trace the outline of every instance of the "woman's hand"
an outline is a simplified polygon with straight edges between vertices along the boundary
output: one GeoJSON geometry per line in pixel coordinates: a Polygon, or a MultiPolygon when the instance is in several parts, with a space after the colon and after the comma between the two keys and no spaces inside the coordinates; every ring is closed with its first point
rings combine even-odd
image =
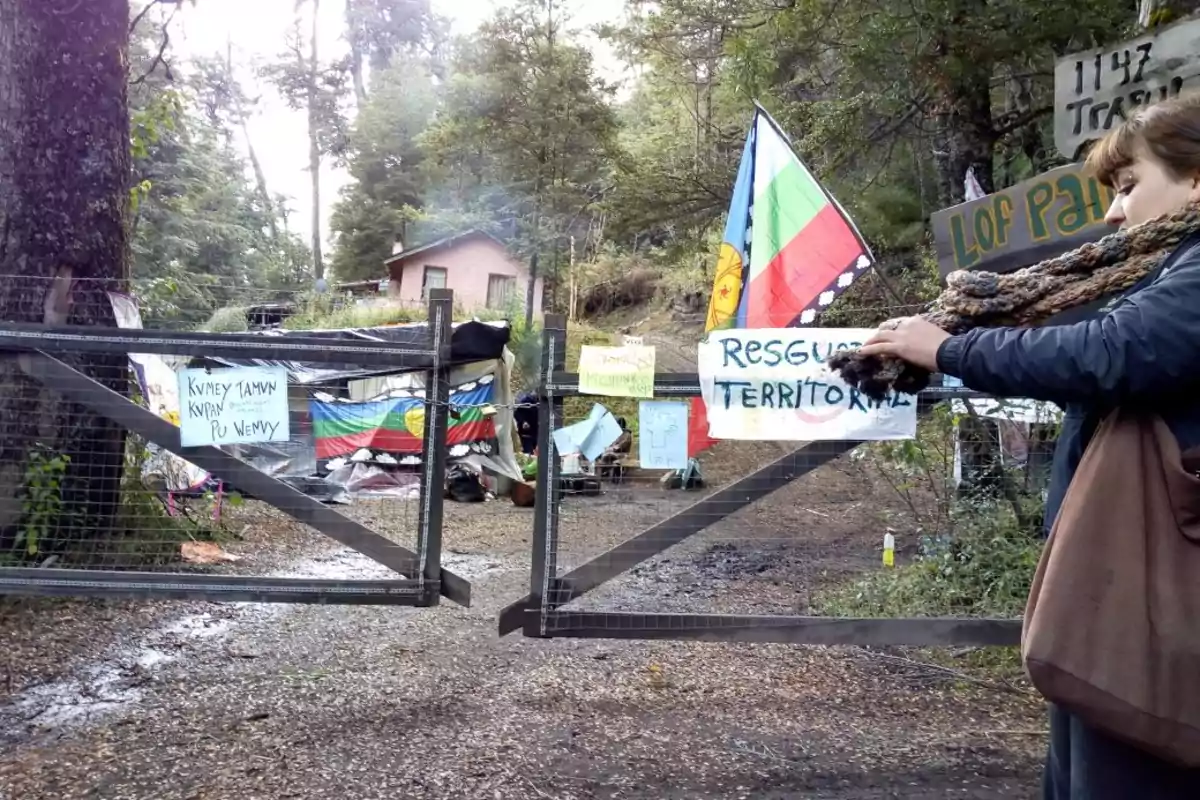
{"type": "Polygon", "coordinates": [[[932,372],[938,371],[937,355],[940,345],[951,336],[938,327],[920,317],[912,316],[901,320],[893,328],[880,330],[860,348],[859,352],[864,355],[886,355],[893,356],[932,372]]]}

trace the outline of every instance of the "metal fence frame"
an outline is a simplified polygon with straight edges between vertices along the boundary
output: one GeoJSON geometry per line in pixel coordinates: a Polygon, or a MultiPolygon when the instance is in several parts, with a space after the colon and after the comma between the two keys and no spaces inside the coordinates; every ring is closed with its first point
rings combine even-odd
{"type": "Polygon", "coordinates": [[[448,290],[430,290],[424,340],[416,349],[388,343],[356,340],[339,341],[303,336],[275,338],[249,334],[227,334],[0,323],[0,349],[15,357],[22,372],[55,392],[216,476],[232,489],[245,492],[398,574],[395,580],[340,580],[58,568],[0,567],[0,595],[163,598],[226,601],[376,605],[434,606],[444,597],[462,606],[470,605],[471,583],[441,566],[444,481],[449,404],[453,293],[448,290]],[[198,356],[225,355],[248,359],[289,360],[310,363],[421,369],[427,373],[421,486],[416,551],[403,547],[285,483],[250,466],[217,446],[183,447],[177,427],[54,356],[72,352],[180,354],[198,356]]]}
{"type": "MultiPolygon", "coordinates": [[[[577,374],[565,372],[566,318],[548,314],[545,320],[539,398],[539,457],[529,594],[503,609],[497,622],[501,637],[521,629],[525,637],[554,637],[764,642],[816,645],[911,646],[1009,646],[1019,644],[1021,620],[965,618],[838,618],[788,615],[663,614],[651,612],[560,611],[560,607],[864,443],[857,441],[815,442],[804,445],[559,576],[557,563],[559,506],[562,499],[559,459],[553,455],[552,432],[563,425],[562,399],[579,395],[577,374]]],[[[655,398],[689,398],[700,394],[698,374],[655,374],[655,398]]],[[[970,399],[985,396],[963,389],[932,388],[920,394],[919,409],[953,398],[970,399]]]]}

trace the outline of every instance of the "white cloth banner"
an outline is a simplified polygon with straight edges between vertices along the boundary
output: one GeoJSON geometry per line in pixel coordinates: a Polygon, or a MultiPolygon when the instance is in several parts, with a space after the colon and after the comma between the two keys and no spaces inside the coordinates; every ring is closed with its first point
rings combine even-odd
{"type": "Polygon", "coordinates": [[[714,331],[699,345],[698,366],[700,386],[709,422],[709,435],[717,439],[818,441],[823,440],[891,440],[915,438],[917,402],[913,395],[893,395],[878,403],[852,389],[826,367],[828,359],[837,350],[857,348],[875,332],[869,329],[788,328],[714,331]]]}

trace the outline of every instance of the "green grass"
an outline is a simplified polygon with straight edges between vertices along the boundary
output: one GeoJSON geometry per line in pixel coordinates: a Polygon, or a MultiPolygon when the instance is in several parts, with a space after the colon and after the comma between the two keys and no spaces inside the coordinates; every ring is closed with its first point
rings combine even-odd
{"type": "MultiPolygon", "coordinates": [[[[284,327],[289,330],[331,330],[351,328],[364,328],[421,322],[427,319],[427,309],[423,304],[405,305],[360,305],[342,298],[335,299],[327,296],[308,296],[296,300],[297,311],[285,320],[284,327]]],[[[217,310],[201,329],[207,332],[240,332],[248,330],[245,307],[232,306],[217,310]]],[[[515,319],[510,311],[494,310],[478,310],[469,312],[456,305],[453,318],[460,320],[475,318],[484,321],[515,319]]]]}
{"type": "Polygon", "coordinates": [[[425,308],[415,307],[346,305],[332,308],[331,304],[315,301],[307,304],[285,321],[285,328],[289,330],[331,330],[353,328],[367,328],[424,321],[427,315],[425,308]]]}

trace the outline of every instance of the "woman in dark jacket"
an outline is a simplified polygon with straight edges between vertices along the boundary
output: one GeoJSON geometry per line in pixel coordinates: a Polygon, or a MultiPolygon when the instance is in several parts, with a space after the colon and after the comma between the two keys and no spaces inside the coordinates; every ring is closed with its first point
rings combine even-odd
{"type": "MultiPolygon", "coordinates": [[[[906,318],[893,330],[881,330],[861,349],[864,354],[889,354],[926,369],[961,378],[967,388],[999,396],[1024,397],[1055,402],[1065,408],[1046,511],[1046,530],[1050,529],[1087,444],[1106,412],[1117,406],[1142,406],[1157,412],[1168,423],[1184,451],[1200,444],[1200,232],[1192,231],[1165,261],[1131,289],[1083,321],[1031,329],[1005,328],[976,329],[954,337],[919,317],[906,318]]],[[[1087,161],[1101,180],[1112,186],[1117,195],[1105,219],[1112,225],[1131,228],[1200,203],[1200,98],[1189,95],[1140,110],[1094,147],[1087,161]]],[[[1200,798],[1200,770],[1181,769],[1098,731],[1064,709],[1050,707],[1051,731],[1043,790],[1046,800],[1191,800],[1200,798]]]]}

